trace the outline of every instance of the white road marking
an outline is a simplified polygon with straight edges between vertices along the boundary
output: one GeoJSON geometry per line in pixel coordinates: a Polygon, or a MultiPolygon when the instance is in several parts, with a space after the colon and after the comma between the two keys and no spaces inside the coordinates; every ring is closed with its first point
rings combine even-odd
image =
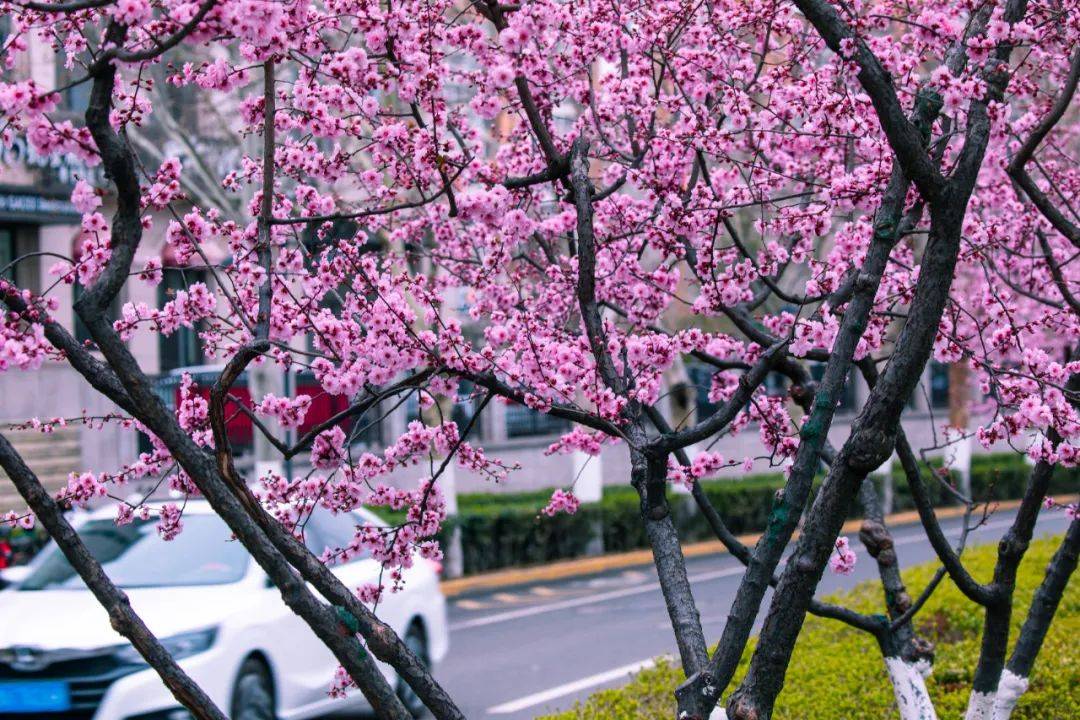
{"type": "Polygon", "coordinates": [[[486,714],[507,714],[516,712],[548,702],[574,693],[617,680],[626,679],[631,675],[641,671],[655,666],[657,658],[650,658],[561,685],[489,708],[486,714]]]}
{"type": "MultiPolygon", "coordinates": [[[[536,606],[494,614],[484,617],[461,621],[450,625],[450,630],[454,631],[484,626],[561,610],[574,608],[655,591],[661,587],[657,581],[632,587],[536,606]]],[[[736,567],[688,576],[690,583],[702,582],[742,574],[744,570],[742,564],[736,567]]]]}
{"type": "MultiPolygon", "coordinates": [[[[656,591],[661,588],[658,580],[639,585],[521,609],[497,613],[483,617],[460,621],[449,626],[449,630],[455,631],[490,625],[558,611],[576,608],[656,591]]],[[[742,574],[745,567],[738,563],[735,567],[691,575],[687,577],[691,584],[704,582],[742,574]]],[[[906,545],[918,542],[928,542],[924,533],[917,532],[910,535],[895,536],[894,546],[906,545]]],[[[1012,519],[987,522],[975,531],[1004,528],[1012,524],[1012,519]]],[[[1062,519],[1065,514],[1055,515],[1043,514],[1040,518],[1040,523],[1062,519]]],[[[947,537],[959,536],[961,528],[950,528],[944,532],[947,537]]],[[[852,533],[848,538],[856,538],[858,533],[852,533]]]]}

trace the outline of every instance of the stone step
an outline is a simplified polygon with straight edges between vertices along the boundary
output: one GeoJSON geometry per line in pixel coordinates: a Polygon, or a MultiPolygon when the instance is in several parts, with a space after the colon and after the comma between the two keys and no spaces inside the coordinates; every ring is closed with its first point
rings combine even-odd
{"type": "MultiPolygon", "coordinates": [[[[22,510],[26,509],[26,504],[13,485],[6,477],[0,477],[0,514],[12,510],[22,510]]],[[[67,475],[53,475],[39,478],[45,488],[51,495],[55,495],[57,491],[67,485],[67,475]]]]}
{"type": "MultiPolygon", "coordinates": [[[[38,477],[51,476],[62,476],[66,477],[69,472],[80,471],[80,459],[78,455],[60,455],[47,457],[31,458],[22,456],[26,464],[38,477]]],[[[0,477],[6,478],[6,474],[0,469],[0,477]]]]}
{"type": "Polygon", "coordinates": [[[50,443],[13,444],[25,461],[33,467],[35,461],[53,458],[71,458],[77,464],[81,454],[81,446],[78,439],[59,439],[50,443]]]}
{"type": "MultiPolygon", "coordinates": [[[[6,431],[5,435],[48,491],[53,492],[66,485],[68,474],[81,469],[81,453],[79,433],[80,427],[70,426],[45,433],[35,430],[6,431]]],[[[4,473],[0,469],[0,511],[21,507],[22,501],[4,473]]]]}
{"type": "MultiPolygon", "coordinates": [[[[50,433],[32,429],[22,430],[5,430],[5,435],[15,447],[47,446],[62,441],[71,441],[78,442],[80,430],[79,426],[73,424],[66,427],[56,427],[50,433]]],[[[6,427],[7,423],[0,423],[6,427]]]]}
{"type": "Polygon", "coordinates": [[[26,505],[21,496],[5,481],[0,481],[0,515],[12,510],[21,511],[25,509],[26,505]]]}

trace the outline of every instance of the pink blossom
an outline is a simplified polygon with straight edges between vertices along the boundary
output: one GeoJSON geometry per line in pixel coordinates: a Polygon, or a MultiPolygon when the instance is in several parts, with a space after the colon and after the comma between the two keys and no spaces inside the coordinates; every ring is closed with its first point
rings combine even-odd
{"type": "Polygon", "coordinates": [[[835,552],[830,556],[829,563],[830,570],[835,574],[844,575],[850,575],[854,570],[857,561],[857,557],[853,550],[849,548],[849,543],[846,537],[840,537],[836,540],[835,547],[835,552]]]}
{"type": "Polygon", "coordinates": [[[166,541],[170,541],[176,538],[183,531],[182,512],[180,507],[173,503],[167,503],[160,508],[159,513],[159,522],[157,528],[158,533],[161,538],[166,541]]]}
{"type": "Polygon", "coordinates": [[[297,428],[303,423],[307,412],[311,405],[311,397],[305,394],[301,394],[291,398],[280,397],[268,392],[254,408],[255,412],[275,418],[285,428],[297,428]]]}
{"type": "Polygon", "coordinates": [[[136,25],[150,18],[152,12],[152,8],[147,0],[117,0],[111,11],[114,18],[119,22],[125,25],[136,25]]]}
{"type": "Polygon", "coordinates": [[[71,201],[77,211],[84,214],[91,213],[102,204],[101,199],[91,185],[84,180],[80,179],[76,183],[71,195],[71,201]]]}
{"type": "Polygon", "coordinates": [[[495,67],[490,70],[490,75],[492,83],[499,88],[507,88],[512,84],[515,76],[515,72],[513,68],[507,65],[501,65],[495,67]]]}
{"type": "Polygon", "coordinates": [[[327,470],[335,469],[341,466],[345,459],[344,445],[346,440],[345,433],[339,425],[318,434],[313,442],[311,453],[312,465],[317,468],[327,470]]]}
{"type": "Polygon", "coordinates": [[[549,502],[541,511],[545,515],[552,517],[561,512],[564,512],[571,515],[575,514],[580,506],[580,500],[570,491],[565,491],[561,489],[557,489],[553,493],[549,502]]]}

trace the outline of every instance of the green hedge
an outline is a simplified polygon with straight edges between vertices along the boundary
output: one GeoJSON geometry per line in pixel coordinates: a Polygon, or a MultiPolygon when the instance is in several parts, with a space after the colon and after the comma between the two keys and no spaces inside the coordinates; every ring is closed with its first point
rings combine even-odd
{"type": "MultiPolygon", "coordinates": [[[[876,720],[897,716],[893,696],[876,643],[869,636],[840,623],[812,617],[807,620],[796,647],[775,712],[775,720],[876,720]]],[[[982,618],[981,609],[963,597],[951,582],[946,580],[916,618],[920,632],[937,644],[935,667],[927,686],[940,717],[963,717],[978,655],[982,618]]],[[[1012,716],[1017,720],[1068,720],[1075,717],[1080,700],[1080,653],[1076,652],[1075,639],[1080,633],[1080,583],[1073,581],[1068,587],[1035,666],[1030,687],[1012,716]]],[[[673,710],[672,690],[683,677],[681,671],[666,662],[639,674],[624,688],[602,691],[567,712],[550,716],[545,720],[668,720],[673,710]]],[[[1035,541],[1023,561],[1018,578],[1011,638],[1015,638],[1042,574],[1061,538],[1035,541]]],[[[865,612],[881,612],[880,584],[869,582],[832,599],[865,612]]],[[[964,561],[980,580],[990,580],[996,553],[994,544],[969,549],[964,561]]],[[[922,589],[937,567],[930,563],[903,573],[910,589],[922,589]]],[[[753,646],[745,653],[732,689],[744,674],[753,646]]]]}
{"type": "MultiPolygon", "coordinates": [[[[524,493],[468,494],[459,495],[459,515],[447,522],[440,539],[445,540],[451,528],[460,528],[465,575],[505,568],[531,565],[584,556],[600,548],[595,539],[602,536],[604,552],[620,552],[648,547],[636,492],[629,486],[605,487],[602,502],[582,506],[576,514],[549,518],[538,513],[550,500],[551,489],[524,493]]],[[[776,491],[784,485],[780,473],[702,482],[703,489],[732,531],[739,534],[764,530],[776,491]]],[[[977,456],[972,461],[973,495],[981,501],[1021,497],[1031,468],[1016,454],[977,456]]],[[[689,496],[671,494],[672,515],[683,542],[713,539],[713,533],[689,496]]],[[[1080,470],[1058,470],[1052,483],[1051,493],[1075,492],[1080,470]]],[[[913,507],[904,476],[897,472],[894,476],[894,510],[901,511],[913,507]]],[[[953,500],[937,481],[928,478],[927,487],[936,504],[947,505],[953,500]]],[[[386,514],[388,521],[401,520],[400,516],[386,514]]]]}

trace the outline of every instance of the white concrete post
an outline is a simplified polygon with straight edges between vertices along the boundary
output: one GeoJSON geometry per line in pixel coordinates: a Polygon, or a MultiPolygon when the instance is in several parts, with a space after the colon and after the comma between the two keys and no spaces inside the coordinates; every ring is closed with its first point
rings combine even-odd
{"type": "Polygon", "coordinates": [[[888,515],[892,513],[894,508],[894,484],[892,472],[893,465],[897,458],[895,450],[878,468],[871,472],[872,477],[880,480],[882,511],[884,515],[888,515]]]}
{"type": "MultiPolygon", "coordinates": [[[[444,573],[447,578],[460,577],[464,572],[464,564],[463,551],[460,528],[455,525],[450,532],[447,544],[443,549],[444,555],[444,573]]],[[[447,520],[453,521],[459,513],[458,498],[456,483],[456,462],[450,461],[437,481],[445,502],[447,515],[447,520]]]]}
{"type": "MultiPolygon", "coordinates": [[[[593,456],[576,449],[572,454],[572,468],[574,484],[573,491],[582,504],[598,503],[602,500],[603,486],[602,455],[593,456]]],[[[598,518],[592,530],[592,535],[585,551],[587,555],[599,555],[604,552],[602,520],[598,518]]]]}
{"type": "Polygon", "coordinates": [[[944,449],[944,460],[945,466],[958,475],[958,487],[960,491],[966,498],[971,498],[971,480],[972,436],[960,429],[949,426],[945,428],[945,437],[947,445],[944,449]]]}
{"type": "Polygon", "coordinates": [[[574,493],[582,503],[596,503],[602,499],[603,486],[602,457],[590,455],[579,450],[575,450],[572,455],[573,465],[574,493]]]}

